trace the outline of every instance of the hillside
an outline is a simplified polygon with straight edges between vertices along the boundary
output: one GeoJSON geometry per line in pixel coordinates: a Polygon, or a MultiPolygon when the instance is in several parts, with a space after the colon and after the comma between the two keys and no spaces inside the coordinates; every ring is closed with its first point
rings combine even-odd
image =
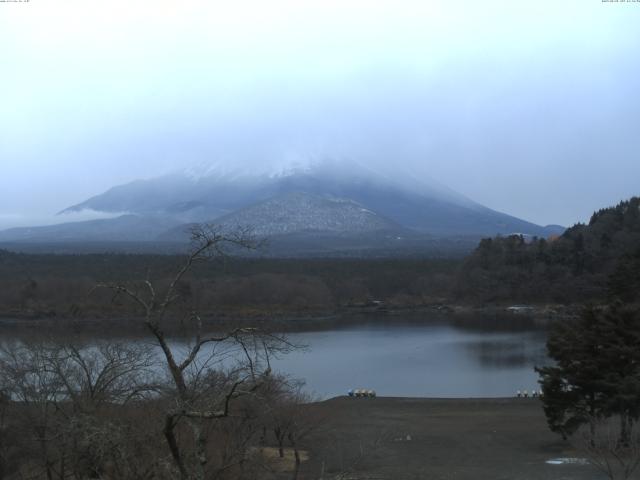
{"type": "Polygon", "coordinates": [[[478,239],[488,235],[519,233],[544,237],[563,232],[560,226],[543,227],[485,207],[428,178],[419,178],[407,172],[380,173],[351,161],[323,161],[276,170],[248,171],[214,164],[117,186],[60,212],[60,219],[70,212],[91,211],[116,217],[88,222],[68,222],[46,227],[18,228],[0,232],[0,242],[72,243],[77,242],[184,242],[184,233],[192,223],[214,223],[224,227],[251,226],[257,235],[268,237],[278,243],[286,242],[289,254],[300,250],[323,254],[345,250],[403,250],[405,243],[410,249],[424,250],[433,237],[478,239]]]}
{"type": "Polygon", "coordinates": [[[637,284],[640,270],[631,267],[640,264],[640,197],[634,197],[613,207],[601,209],[593,214],[588,224],[578,224],[566,230],[561,236],[549,239],[537,238],[528,241],[522,236],[495,237],[482,240],[477,248],[464,264],[460,282],[459,294],[466,297],[474,296],[485,301],[509,300],[514,301],[535,299],[561,301],[571,300],[589,301],[608,295],[618,295],[623,291],[632,296],[634,290],[629,286],[637,284]]]}
{"type": "MultiPolygon", "coordinates": [[[[352,200],[328,196],[321,196],[298,192],[291,192],[258,203],[218,218],[215,223],[224,229],[231,229],[238,225],[251,227],[254,234],[261,237],[303,232],[361,233],[388,230],[402,230],[399,225],[369,210],[352,200]]],[[[184,224],[161,235],[160,240],[186,240],[184,224]]]]}
{"type": "Polygon", "coordinates": [[[39,242],[63,243],[72,242],[145,242],[154,241],[157,236],[178,224],[173,218],[149,217],[138,215],[128,214],[112,218],[74,222],[70,222],[47,226],[16,228],[0,231],[0,242],[28,243],[39,242]]]}

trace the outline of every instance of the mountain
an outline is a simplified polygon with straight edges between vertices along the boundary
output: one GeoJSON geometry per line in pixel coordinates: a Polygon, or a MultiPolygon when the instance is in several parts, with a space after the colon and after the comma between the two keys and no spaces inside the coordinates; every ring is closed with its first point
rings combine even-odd
{"type": "MultiPolygon", "coordinates": [[[[251,226],[253,233],[259,237],[300,233],[308,233],[321,232],[335,234],[359,234],[385,230],[398,232],[402,227],[355,202],[349,199],[326,196],[321,196],[300,192],[290,192],[258,203],[218,218],[215,223],[224,229],[232,229],[237,226],[251,226]]],[[[185,240],[185,225],[170,230],[158,238],[161,240],[185,240]]]]}
{"type": "Polygon", "coordinates": [[[182,241],[188,224],[200,222],[218,223],[226,227],[251,225],[258,235],[298,238],[320,235],[323,239],[355,235],[359,237],[358,245],[366,244],[366,237],[374,239],[449,237],[458,236],[478,237],[516,233],[546,237],[563,231],[562,227],[543,227],[509,215],[489,209],[444,186],[412,174],[399,171],[384,174],[352,161],[323,161],[286,165],[279,169],[236,167],[219,164],[206,164],[165,175],[117,186],[60,212],[62,218],[68,213],[89,210],[111,214],[122,214],[117,218],[90,222],[70,223],[49,227],[14,229],[0,233],[0,241],[81,241],[89,240],[182,241]]]}
{"type": "Polygon", "coordinates": [[[160,218],[146,217],[135,215],[123,215],[115,218],[63,223],[49,226],[16,228],[0,231],[0,242],[111,242],[134,241],[153,241],[162,233],[175,226],[177,222],[160,218]]]}
{"type": "Polygon", "coordinates": [[[554,227],[546,228],[487,208],[443,186],[407,175],[396,178],[376,172],[355,162],[339,162],[326,161],[271,171],[265,169],[254,171],[215,165],[186,170],[156,178],[135,181],[112,189],[66,209],[62,213],[89,209],[97,211],[115,213],[119,212],[176,218],[182,221],[211,221],[235,211],[286,193],[301,192],[321,196],[327,195],[351,200],[407,228],[436,235],[486,235],[518,233],[544,236],[563,232],[554,227]]]}

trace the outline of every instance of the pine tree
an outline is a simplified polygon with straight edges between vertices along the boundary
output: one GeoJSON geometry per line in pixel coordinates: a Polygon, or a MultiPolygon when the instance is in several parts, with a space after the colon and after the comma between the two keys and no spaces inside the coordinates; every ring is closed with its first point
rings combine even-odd
{"type": "Polygon", "coordinates": [[[541,376],[541,382],[543,393],[543,406],[550,429],[561,434],[565,438],[571,435],[581,425],[598,416],[603,409],[605,401],[601,391],[599,366],[597,360],[601,347],[597,333],[598,322],[595,310],[588,307],[579,319],[572,319],[557,323],[549,335],[547,347],[549,357],[556,361],[556,365],[536,369],[541,376]]]}
{"type": "Polygon", "coordinates": [[[544,395],[541,399],[550,429],[561,434],[565,439],[583,424],[618,414],[621,419],[621,441],[626,442],[630,425],[640,417],[640,311],[616,303],[603,311],[588,307],[579,318],[558,323],[550,333],[547,345],[549,355],[555,362],[554,366],[537,368],[544,395]]]}
{"type": "Polygon", "coordinates": [[[619,260],[615,270],[609,277],[608,286],[608,291],[609,297],[613,300],[620,300],[628,303],[640,301],[640,248],[633,254],[629,254],[624,256],[619,260]]]}

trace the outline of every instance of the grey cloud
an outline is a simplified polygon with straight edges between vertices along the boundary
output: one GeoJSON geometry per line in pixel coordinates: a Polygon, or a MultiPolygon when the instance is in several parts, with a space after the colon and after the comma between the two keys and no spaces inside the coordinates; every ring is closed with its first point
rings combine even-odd
{"type": "Polygon", "coordinates": [[[638,193],[640,137],[636,132],[640,113],[640,65],[635,60],[640,49],[640,35],[636,27],[640,9],[623,14],[599,5],[579,8],[584,3],[570,2],[556,14],[547,32],[530,21],[519,31],[508,28],[508,22],[528,22],[499,1],[494,3],[509,11],[494,21],[487,15],[479,27],[470,27],[472,18],[437,26],[437,33],[414,33],[404,36],[401,29],[385,32],[386,47],[380,41],[365,43],[374,34],[352,18],[353,32],[345,28],[325,48],[319,40],[324,18],[308,39],[302,31],[299,46],[288,44],[282,39],[255,38],[236,51],[233,46],[187,51],[189,32],[165,56],[149,57],[148,64],[127,63],[127,49],[117,45],[101,57],[87,58],[82,46],[69,43],[60,60],[71,70],[56,70],[48,80],[50,61],[39,58],[34,46],[21,46],[19,33],[0,35],[3,42],[24,53],[24,60],[12,53],[8,58],[14,88],[23,83],[31,87],[12,96],[4,90],[0,95],[10,107],[0,112],[0,228],[24,223],[26,218],[42,221],[63,208],[117,184],[137,178],[155,176],[202,161],[220,161],[252,167],[316,157],[348,158],[392,171],[403,169],[434,179],[487,206],[542,224],[584,222],[593,210],[638,193]],[[462,27],[479,29],[465,37],[462,27]],[[486,32],[490,40],[474,36],[486,32]],[[264,51],[274,53],[272,63],[264,51]]]}

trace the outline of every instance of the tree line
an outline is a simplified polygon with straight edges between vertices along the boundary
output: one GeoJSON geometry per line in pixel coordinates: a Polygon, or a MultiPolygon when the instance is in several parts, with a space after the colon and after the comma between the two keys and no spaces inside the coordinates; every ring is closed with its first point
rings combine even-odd
{"type": "MultiPolygon", "coordinates": [[[[271,259],[227,258],[196,265],[176,286],[189,301],[197,305],[202,315],[208,317],[226,313],[232,315],[276,315],[280,313],[327,314],[345,308],[369,305],[374,300],[397,306],[426,304],[443,302],[449,295],[460,261],[436,259],[271,259]]],[[[172,273],[180,264],[181,256],[106,254],[76,255],[33,255],[0,251],[0,315],[9,316],[29,315],[56,318],[117,318],[131,313],[129,301],[123,298],[114,304],[107,292],[96,292],[91,296],[87,295],[95,283],[102,281],[123,282],[150,275],[161,284],[170,284],[172,273]]]]}
{"type": "Polygon", "coordinates": [[[457,287],[459,296],[485,302],[516,301],[565,303],[604,300],[609,296],[612,282],[617,284],[616,289],[626,289],[625,298],[628,302],[637,300],[638,272],[637,267],[640,261],[640,198],[634,197],[615,206],[597,211],[592,216],[588,224],[578,224],[568,229],[560,236],[547,239],[539,238],[526,238],[520,235],[484,239],[462,265],[457,287]]]}

